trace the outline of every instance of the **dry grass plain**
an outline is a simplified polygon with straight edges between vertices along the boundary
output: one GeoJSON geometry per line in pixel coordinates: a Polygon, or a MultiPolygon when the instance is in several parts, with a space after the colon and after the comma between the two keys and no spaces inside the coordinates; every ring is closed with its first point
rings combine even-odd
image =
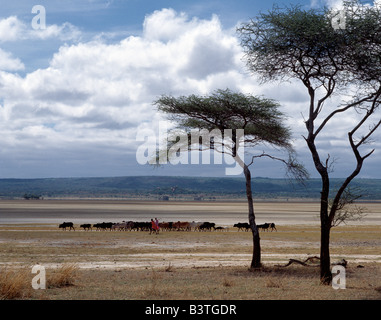
{"type": "MultiPolygon", "coordinates": [[[[337,227],[332,230],[331,243],[332,262],[345,258],[348,262],[345,290],[335,290],[329,286],[321,286],[319,280],[319,268],[294,265],[279,268],[291,258],[302,260],[310,256],[319,255],[319,228],[316,203],[260,203],[256,206],[258,223],[273,222],[277,225],[278,232],[261,232],[262,257],[264,268],[258,271],[249,271],[252,247],[251,233],[239,231],[232,227],[234,223],[246,221],[246,203],[148,202],[143,203],[127,201],[33,201],[0,201],[0,283],[19,281],[11,299],[47,299],[51,300],[74,299],[165,299],[169,300],[186,299],[276,299],[308,299],[338,300],[349,299],[381,299],[381,204],[375,203],[363,205],[368,208],[368,214],[362,222],[337,227]],[[162,221],[211,221],[230,229],[222,232],[165,232],[155,235],[144,232],[114,231],[79,231],[79,224],[107,221],[137,220],[144,221],[157,216],[162,221]],[[31,268],[37,264],[45,266],[47,276],[47,290],[34,290],[31,286],[32,275],[31,268]],[[78,229],[74,232],[58,230],[58,222],[73,221],[78,229]],[[71,279],[64,285],[56,285],[52,279],[62,278],[63,269],[72,271],[65,277],[71,279]]],[[[5,294],[0,292],[0,298],[8,298],[5,294]]]]}

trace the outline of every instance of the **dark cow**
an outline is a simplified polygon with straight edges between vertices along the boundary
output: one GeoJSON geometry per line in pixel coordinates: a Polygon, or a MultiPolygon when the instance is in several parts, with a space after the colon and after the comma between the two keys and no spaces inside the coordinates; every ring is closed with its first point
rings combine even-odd
{"type": "Polygon", "coordinates": [[[268,230],[270,226],[270,224],[268,223],[264,223],[266,224],[257,225],[258,230],[261,229],[268,231],[268,230]]]}
{"type": "Polygon", "coordinates": [[[96,230],[100,230],[102,229],[104,230],[109,229],[111,231],[113,224],[112,222],[101,222],[103,223],[98,223],[93,225],[94,228],[96,228],[96,230]]]}
{"type": "Polygon", "coordinates": [[[141,227],[141,222],[135,222],[137,221],[133,222],[133,224],[131,228],[131,230],[134,230],[139,231],[139,230],[141,227]]]}
{"type": "Polygon", "coordinates": [[[114,224],[115,223],[109,222],[103,222],[102,224],[102,228],[107,230],[108,229],[111,231],[114,224]]]}
{"type": "Polygon", "coordinates": [[[58,226],[60,227],[58,228],[62,228],[65,232],[67,227],[68,229],[69,227],[69,232],[72,228],[75,232],[75,230],[74,226],[72,222],[64,222],[58,226]]]}
{"type": "Polygon", "coordinates": [[[131,221],[130,222],[130,231],[132,231],[136,229],[137,231],[137,222],[131,221]]]}
{"type": "Polygon", "coordinates": [[[94,227],[97,231],[101,229],[100,228],[101,223],[95,223],[97,224],[93,224],[93,229],[94,227]]]}
{"type": "Polygon", "coordinates": [[[233,227],[237,227],[238,229],[238,231],[246,229],[244,230],[247,231],[251,228],[250,227],[249,223],[237,223],[236,225],[235,223],[233,227]]]}
{"type": "Polygon", "coordinates": [[[136,231],[150,231],[151,229],[151,223],[149,222],[133,222],[133,226],[132,226],[131,230],[134,229],[136,229],[136,231]]]}
{"type": "Polygon", "coordinates": [[[152,227],[152,226],[151,222],[142,222],[140,223],[141,225],[140,227],[141,231],[151,231],[152,227]]]}
{"type": "Polygon", "coordinates": [[[91,224],[82,224],[81,223],[80,228],[82,228],[87,231],[90,230],[92,230],[91,224]]]}
{"type": "Polygon", "coordinates": [[[257,224],[258,229],[262,229],[268,231],[270,229],[272,232],[273,230],[277,231],[277,230],[274,223],[264,223],[266,224],[258,225],[257,224]]]}
{"type": "Polygon", "coordinates": [[[206,230],[211,231],[212,228],[215,229],[215,223],[207,222],[205,222],[199,226],[199,230],[206,230]]]}

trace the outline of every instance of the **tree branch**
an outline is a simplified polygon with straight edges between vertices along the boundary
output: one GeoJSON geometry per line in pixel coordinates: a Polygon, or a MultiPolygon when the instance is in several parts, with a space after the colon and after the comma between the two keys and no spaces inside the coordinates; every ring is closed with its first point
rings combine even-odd
{"type": "Polygon", "coordinates": [[[317,136],[327,123],[332,117],[339,113],[342,113],[348,110],[349,109],[361,104],[362,103],[369,100],[374,94],[371,95],[366,97],[365,97],[362,99],[354,102],[342,108],[338,109],[335,110],[328,115],[323,121],[317,129],[314,134],[315,138],[317,136]]]}

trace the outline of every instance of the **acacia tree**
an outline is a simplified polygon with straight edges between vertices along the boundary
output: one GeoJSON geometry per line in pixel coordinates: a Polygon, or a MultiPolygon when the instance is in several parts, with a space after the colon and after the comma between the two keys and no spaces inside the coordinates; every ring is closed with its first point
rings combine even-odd
{"type": "Polygon", "coordinates": [[[322,284],[330,284],[332,279],[329,250],[330,232],[335,220],[335,215],[341,207],[343,195],[351,181],[360,173],[364,162],[375,151],[365,148],[372,136],[381,123],[380,117],[376,112],[379,106],[381,91],[381,18],[379,7],[362,5],[355,1],[345,2],[341,14],[342,20],[340,24],[332,23],[337,13],[326,8],[320,9],[303,10],[298,6],[282,8],[274,7],[270,12],[261,14],[238,29],[244,50],[248,68],[261,77],[263,81],[291,79],[297,79],[304,85],[309,97],[307,108],[308,116],[305,122],[307,133],[304,137],[313,159],[314,165],[322,180],[320,203],[321,239],[320,254],[320,276],[322,284]],[[324,156],[316,143],[332,119],[352,112],[355,123],[347,133],[349,150],[354,154],[355,166],[335,193],[329,206],[330,180],[330,155],[324,156]],[[334,94],[346,98],[350,92],[352,96],[337,105],[332,98],[334,94]]]}
{"type": "MultiPolygon", "coordinates": [[[[228,154],[242,167],[246,182],[246,193],[248,204],[248,218],[253,236],[253,252],[251,268],[261,268],[261,255],[259,231],[256,224],[252,192],[251,174],[249,167],[257,157],[267,157],[281,161],[285,164],[289,172],[299,179],[303,179],[307,174],[303,167],[295,160],[294,151],[290,141],[292,132],[283,124],[284,116],[278,109],[279,104],[272,100],[234,92],[228,90],[217,90],[209,96],[199,96],[195,95],[175,97],[164,95],[153,103],[158,106],[158,110],[169,115],[169,119],[177,123],[179,128],[186,131],[186,136],[183,140],[176,132],[164,150],[158,150],[169,158],[177,155],[180,150],[196,150],[203,151],[212,149],[217,152],[228,154]],[[288,152],[288,157],[287,161],[264,152],[250,157],[248,162],[245,162],[245,157],[239,152],[239,148],[243,145],[245,149],[252,148],[264,143],[288,152]],[[196,129],[203,129],[210,133],[200,139],[192,139],[192,131],[196,129]],[[231,130],[231,134],[228,138],[225,133],[231,130]],[[238,130],[243,130],[243,135],[239,134],[238,130]],[[216,128],[222,135],[215,133],[216,128]]],[[[160,159],[161,154],[155,155],[160,159]]]]}

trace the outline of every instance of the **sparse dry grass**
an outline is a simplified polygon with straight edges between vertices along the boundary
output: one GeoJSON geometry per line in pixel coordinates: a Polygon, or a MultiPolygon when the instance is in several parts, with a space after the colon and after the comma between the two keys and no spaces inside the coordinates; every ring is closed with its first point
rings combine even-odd
{"type": "Polygon", "coordinates": [[[0,300],[11,299],[21,299],[30,297],[30,286],[28,282],[28,270],[30,273],[30,270],[24,269],[4,268],[0,268],[0,300]]]}
{"type": "Polygon", "coordinates": [[[74,285],[75,281],[78,277],[78,270],[79,270],[78,266],[74,263],[66,263],[62,265],[57,269],[50,272],[47,278],[47,287],[50,288],[60,288],[74,285]]]}
{"type": "Polygon", "coordinates": [[[318,268],[308,268],[297,266],[286,268],[278,268],[271,266],[266,267],[262,270],[253,272],[244,267],[183,268],[177,268],[171,272],[167,272],[163,269],[156,269],[92,270],[80,270],[81,276],[78,284],[58,293],[53,297],[60,299],[70,299],[74,297],[78,299],[124,299],[133,300],[137,299],[172,300],[272,300],[314,300],[381,299],[380,286],[380,276],[381,269],[378,264],[369,264],[363,269],[358,269],[354,266],[347,269],[347,290],[335,290],[330,286],[320,285],[318,268]]]}
{"type": "MultiPolygon", "coordinates": [[[[19,268],[15,267],[0,268],[0,299],[5,300],[39,298],[43,297],[47,298],[45,290],[34,290],[32,287],[31,282],[34,275],[31,274],[31,269],[26,267],[19,268]]],[[[78,268],[76,264],[65,264],[54,270],[49,270],[46,279],[46,285],[47,289],[68,287],[69,286],[74,286],[75,279],[78,279],[78,268]]]]}
{"type": "Polygon", "coordinates": [[[1,291],[1,299],[44,299],[57,300],[77,299],[94,300],[98,299],[159,300],[291,300],[346,300],[381,299],[381,266],[377,263],[367,263],[362,269],[350,264],[347,269],[347,288],[343,290],[335,290],[330,286],[320,285],[318,268],[297,266],[297,265],[284,268],[266,265],[262,269],[253,271],[245,267],[178,268],[172,266],[169,273],[168,268],[124,269],[115,270],[105,269],[78,269],[76,265],[64,265],[60,268],[52,270],[47,270],[47,290],[32,290],[30,286],[31,276],[27,269],[12,269],[2,270],[1,291]]]}

